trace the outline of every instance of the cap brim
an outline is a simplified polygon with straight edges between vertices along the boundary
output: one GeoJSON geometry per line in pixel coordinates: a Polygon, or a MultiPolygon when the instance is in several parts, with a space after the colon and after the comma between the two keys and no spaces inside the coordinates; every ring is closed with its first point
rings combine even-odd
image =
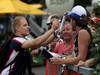
{"type": "Polygon", "coordinates": [[[80,16],[74,13],[70,12],[67,14],[64,15],[66,16],[70,16],[74,18],[79,20],[80,18],[80,16]]]}

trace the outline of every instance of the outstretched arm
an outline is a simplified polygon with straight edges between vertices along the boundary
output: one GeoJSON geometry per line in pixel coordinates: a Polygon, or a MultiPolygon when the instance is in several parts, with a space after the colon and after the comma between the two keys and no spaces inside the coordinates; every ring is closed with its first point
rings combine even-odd
{"type": "Polygon", "coordinates": [[[88,48],[90,41],[90,36],[86,30],[83,30],[79,32],[78,39],[78,43],[79,49],[78,52],[79,50],[78,55],[77,57],[62,59],[60,58],[51,58],[51,61],[56,64],[77,64],[80,60],[84,60],[82,61],[86,60],[88,48]],[[58,63],[58,61],[59,61],[59,62],[58,63]]]}
{"type": "Polygon", "coordinates": [[[51,36],[49,35],[53,35],[51,34],[55,32],[54,31],[58,28],[58,25],[54,24],[53,26],[52,24],[52,28],[44,34],[40,36],[35,39],[29,40],[23,43],[22,47],[25,48],[37,48],[41,46],[43,42],[49,38],[51,36]]]}

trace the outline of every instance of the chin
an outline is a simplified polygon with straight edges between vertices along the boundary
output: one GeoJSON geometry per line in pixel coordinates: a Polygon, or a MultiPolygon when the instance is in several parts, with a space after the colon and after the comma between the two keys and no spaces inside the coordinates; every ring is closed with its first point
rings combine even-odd
{"type": "Polygon", "coordinates": [[[24,36],[28,36],[30,34],[28,33],[26,34],[24,34],[24,36]]]}
{"type": "Polygon", "coordinates": [[[65,39],[69,39],[69,37],[65,37],[64,39],[67,40],[65,39]]]}
{"type": "Polygon", "coordinates": [[[25,34],[29,35],[31,33],[28,32],[25,34]]]}
{"type": "Polygon", "coordinates": [[[28,35],[30,34],[26,34],[26,36],[28,35]]]}

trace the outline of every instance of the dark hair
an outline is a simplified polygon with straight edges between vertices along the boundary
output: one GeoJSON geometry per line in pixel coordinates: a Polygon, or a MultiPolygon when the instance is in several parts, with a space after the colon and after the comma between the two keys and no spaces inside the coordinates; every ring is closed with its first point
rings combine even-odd
{"type": "Polygon", "coordinates": [[[75,21],[77,22],[76,26],[82,27],[86,27],[88,23],[88,17],[84,15],[82,15],[80,19],[80,20],[75,21]]]}
{"type": "Polygon", "coordinates": [[[79,18],[81,19],[77,19],[71,16],[70,19],[71,17],[74,21],[75,19],[76,25],[77,26],[82,27],[86,27],[88,23],[88,17],[84,15],[83,15],[79,18]]]}
{"type": "MultiPolygon", "coordinates": [[[[58,19],[59,19],[59,16],[55,15],[54,15],[49,19],[55,19],[53,18],[58,19]]],[[[51,27],[52,22],[48,23],[47,22],[48,28],[48,30],[52,28],[51,27]]]]}
{"type": "Polygon", "coordinates": [[[69,16],[67,16],[65,17],[65,21],[66,21],[70,22],[71,20],[69,16]]]}
{"type": "MultiPolygon", "coordinates": [[[[50,19],[54,19],[54,18],[58,19],[60,18],[56,15],[53,15],[53,17],[52,15],[50,19]]],[[[50,25],[53,23],[51,22],[45,24],[50,25]]]]}
{"type": "Polygon", "coordinates": [[[60,18],[56,15],[55,15],[50,18],[52,19],[54,18],[58,19],[60,18]]]}

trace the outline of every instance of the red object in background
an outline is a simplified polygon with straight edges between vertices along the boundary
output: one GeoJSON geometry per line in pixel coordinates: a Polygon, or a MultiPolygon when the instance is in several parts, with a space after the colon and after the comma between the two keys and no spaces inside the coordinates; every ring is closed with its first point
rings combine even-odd
{"type": "Polygon", "coordinates": [[[100,23],[100,17],[95,17],[91,18],[91,20],[95,23],[100,23]]]}

